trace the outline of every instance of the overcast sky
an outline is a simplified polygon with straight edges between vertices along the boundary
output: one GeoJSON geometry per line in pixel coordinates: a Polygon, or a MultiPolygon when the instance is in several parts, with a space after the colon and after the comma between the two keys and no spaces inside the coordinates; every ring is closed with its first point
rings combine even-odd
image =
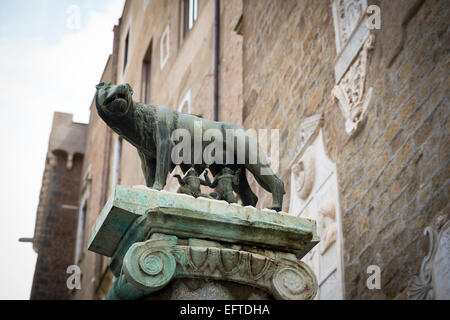
{"type": "Polygon", "coordinates": [[[112,48],[112,27],[117,23],[123,8],[124,0],[0,0],[0,146],[1,150],[0,173],[0,299],[29,299],[35,264],[37,256],[30,243],[18,243],[18,237],[33,237],[36,212],[53,112],[60,111],[74,114],[74,121],[87,123],[89,118],[89,108],[98,82],[112,48]]]}

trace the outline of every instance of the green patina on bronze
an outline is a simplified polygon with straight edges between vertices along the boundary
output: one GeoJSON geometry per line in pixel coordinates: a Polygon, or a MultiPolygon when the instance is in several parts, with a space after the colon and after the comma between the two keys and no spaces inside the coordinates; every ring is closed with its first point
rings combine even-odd
{"type": "Polygon", "coordinates": [[[216,191],[210,194],[214,198],[218,200],[224,200],[230,203],[236,203],[237,201],[234,195],[233,191],[239,184],[239,178],[241,170],[240,168],[235,172],[229,168],[225,166],[221,171],[210,186],[212,188],[216,188],[216,191]]]}
{"type": "Polygon", "coordinates": [[[183,178],[177,174],[173,175],[178,181],[180,185],[179,192],[185,194],[190,195],[196,198],[199,197],[203,197],[210,198],[210,196],[201,192],[200,185],[208,186],[212,185],[206,171],[204,174],[205,181],[198,176],[198,174],[193,167],[186,174],[183,178]]]}
{"type": "Polygon", "coordinates": [[[99,216],[93,228],[88,250],[110,257],[110,268],[117,279],[109,294],[109,299],[139,299],[165,287],[173,278],[197,278],[228,281],[246,285],[261,289],[280,299],[313,299],[317,291],[317,282],[310,268],[299,260],[319,242],[315,221],[291,216],[266,209],[262,210],[207,198],[196,198],[184,194],[153,190],[144,186],[138,187],[117,186],[99,216]]]}
{"type": "MultiPolygon", "coordinates": [[[[208,167],[215,177],[226,166],[235,172],[240,168],[239,184],[233,187],[234,191],[238,194],[244,206],[250,205],[255,206],[258,199],[249,186],[246,175],[246,169],[252,173],[258,183],[266,190],[272,194],[273,200],[270,209],[281,211],[284,192],[284,183],[271,171],[265,156],[254,137],[240,127],[231,123],[210,121],[192,115],[180,113],[161,106],[152,106],[133,101],[132,96],[134,90],[127,84],[116,85],[111,83],[101,83],[97,86],[96,105],[99,116],[118,134],[137,148],[140,157],[147,186],[156,190],[162,190],[166,184],[167,175],[176,167],[171,158],[171,154],[175,144],[171,137],[175,129],[186,129],[190,133],[192,150],[190,160],[179,164],[184,174],[193,166],[200,174],[208,167]],[[219,163],[206,164],[203,159],[194,159],[195,152],[194,129],[197,123],[201,123],[201,138],[208,129],[216,129],[222,133],[222,150],[227,150],[225,133],[229,131],[233,133],[232,161],[225,159],[226,152],[224,152],[224,159],[219,163]],[[237,164],[238,151],[235,147],[237,139],[245,140],[245,159],[244,164],[237,164]],[[256,163],[251,163],[250,152],[257,152],[256,163]],[[252,151],[251,145],[257,145],[257,151],[252,151]]],[[[211,142],[201,140],[201,154],[211,142]]]]}
{"type": "Polygon", "coordinates": [[[300,300],[313,299],[316,295],[318,286],[317,281],[311,269],[304,263],[296,259],[294,255],[286,253],[260,249],[237,247],[228,247],[222,243],[190,238],[187,242],[173,236],[155,233],[146,241],[134,243],[126,253],[122,270],[109,293],[107,299],[114,300],[133,300],[151,296],[151,294],[169,285],[172,280],[177,278],[186,279],[200,279],[225,281],[241,284],[265,291],[277,299],[290,300],[300,300]]]}
{"type": "Polygon", "coordinates": [[[293,253],[301,258],[318,242],[316,223],[312,220],[279,214],[274,211],[257,209],[205,198],[195,198],[186,195],[162,191],[157,191],[143,187],[133,187],[117,186],[100,214],[92,231],[91,241],[88,246],[89,250],[113,258],[112,265],[119,264],[114,270],[119,271],[122,259],[129,248],[134,242],[146,240],[151,233],[163,233],[185,238],[191,237],[259,247],[293,253]]]}

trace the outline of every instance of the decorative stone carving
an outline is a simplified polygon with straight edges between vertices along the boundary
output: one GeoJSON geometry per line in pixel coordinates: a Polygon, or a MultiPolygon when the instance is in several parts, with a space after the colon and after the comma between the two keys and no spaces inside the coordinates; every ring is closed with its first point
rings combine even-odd
{"type": "Polygon", "coordinates": [[[303,160],[293,166],[292,169],[294,189],[297,196],[304,200],[307,199],[312,189],[314,182],[315,171],[314,160],[313,155],[310,153],[305,156],[303,160]]]}
{"type": "Polygon", "coordinates": [[[319,232],[322,236],[320,244],[320,254],[323,255],[330,247],[336,240],[337,229],[336,216],[336,200],[334,196],[332,191],[330,190],[319,206],[318,216],[320,222],[318,226],[319,232]]]}
{"type": "Polygon", "coordinates": [[[314,184],[315,170],[315,160],[313,156],[309,154],[301,160],[298,160],[305,152],[310,144],[318,134],[323,123],[323,114],[317,114],[305,119],[300,126],[299,143],[300,147],[296,155],[290,165],[291,169],[291,194],[296,196],[291,196],[290,209],[296,205],[292,202],[299,198],[305,200],[309,195],[314,184]]]}
{"type": "Polygon", "coordinates": [[[149,245],[145,246],[141,243],[135,243],[128,251],[125,257],[122,271],[128,282],[132,283],[138,288],[148,293],[161,289],[168,284],[175,274],[176,265],[176,261],[171,251],[171,246],[176,245],[176,237],[171,237],[167,236],[168,240],[162,239],[150,240],[149,245]]]}
{"type": "Polygon", "coordinates": [[[155,190],[145,187],[132,187],[116,186],[112,195],[101,212],[93,229],[89,250],[111,257],[110,269],[117,278],[109,294],[110,299],[136,299],[144,297],[167,286],[173,278],[184,278],[193,279],[200,278],[233,282],[263,290],[279,299],[313,299],[317,291],[317,281],[311,269],[304,263],[299,260],[318,243],[315,221],[278,213],[272,210],[261,210],[206,198],[196,198],[187,195],[155,190]]]}
{"type": "Polygon", "coordinates": [[[336,44],[339,53],[343,47],[347,44],[350,38],[358,25],[360,19],[364,16],[367,5],[367,0],[334,0],[335,20],[336,44]]]}
{"type": "Polygon", "coordinates": [[[429,250],[421,265],[419,276],[414,277],[410,283],[408,293],[408,298],[416,300],[449,300],[450,298],[450,220],[444,216],[440,216],[437,220],[434,229],[430,226],[426,228],[423,233],[429,237],[429,250]]]}
{"type": "Polygon", "coordinates": [[[109,297],[111,299],[134,299],[142,297],[158,290],[165,286],[174,278],[194,278],[224,280],[252,286],[266,291],[278,299],[291,300],[313,299],[317,290],[317,285],[315,277],[310,268],[302,262],[297,260],[294,255],[276,253],[271,251],[264,252],[265,254],[227,248],[221,248],[219,243],[209,242],[209,246],[177,245],[177,237],[158,234],[154,234],[150,240],[133,244],[126,254],[121,275],[109,297]]]}
{"type": "Polygon", "coordinates": [[[367,4],[367,0],[334,0],[333,5],[333,15],[335,28],[337,57],[335,67],[335,78],[336,84],[332,93],[338,101],[341,110],[346,120],[345,127],[346,132],[351,136],[356,134],[363,124],[366,119],[366,113],[372,94],[372,88],[366,89],[365,83],[368,64],[369,52],[373,49],[374,41],[374,36],[367,27],[367,18],[366,14],[367,4]]]}
{"type": "Polygon", "coordinates": [[[306,254],[302,260],[314,271],[318,278],[319,290],[316,299],[343,299],[342,238],[341,224],[336,165],[326,156],[323,140],[322,133],[319,127],[316,134],[312,135],[304,148],[294,160],[291,171],[291,185],[289,214],[317,221],[318,233],[321,240],[319,244],[306,254]]]}
{"type": "Polygon", "coordinates": [[[334,87],[333,92],[334,96],[338,99],[340,108],[346,120],[345,127],[346,131],[349,135],[353,135],[359,128],[361,124],[365,121],[367,109],[369,103],[372,95],[372,88],[368,89],[366,94],[365,85],[366,74],[367,68],[368,52],[373,49],[374,36],[372,34],[365,43],[360,53],[338,84],[334,87]]]}
{"type": "MultiPolygon", "coordinates": [[[[309,146],[311,142],[317,135],[319,131],[323,124],[323,114],[321,113],[306,118],[301,124],[300,127],[300,137],[299,142],[300,148],[298,152],[301,153],[305,150],[307,146],[309,146]]],[[[298,153],[296,157],[300,156],[298,153]]]]}

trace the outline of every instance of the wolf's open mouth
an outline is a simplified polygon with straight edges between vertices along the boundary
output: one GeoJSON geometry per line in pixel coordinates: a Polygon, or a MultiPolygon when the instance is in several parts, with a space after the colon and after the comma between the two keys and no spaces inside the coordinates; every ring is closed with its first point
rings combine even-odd
{"type": "Polygon", "coordinates": [[[121,99],[125,100],[127,99],[127,95],[122,93],[118,93],[118,94],[113,95],[109,97],[105,100],[105,105],[106,105],[112,102],[117,99],[121,99]]]}

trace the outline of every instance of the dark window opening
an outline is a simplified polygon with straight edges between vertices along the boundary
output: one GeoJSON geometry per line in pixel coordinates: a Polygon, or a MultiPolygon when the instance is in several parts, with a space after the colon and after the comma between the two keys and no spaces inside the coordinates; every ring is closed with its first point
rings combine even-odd
{"type": "Polygon", "coordinates": [[[197,19],[198,13],[198,0],[183,0],[183,38],[187,36],[188,32],[193,28],[194,24],[197,19]]]}
{"type": "Polygon", "coordinates": [[[125,39],[124,57],[123,71],[125,71],[126,65],[127,67],[128,58],[129,42],[129,32],[130,34],[129,30],[125,39]]]}
{"type": "Polygon", "coordinates": [[[77,236],[76,251],[75,264],[78,264],[77,265],[82,261],[84,253],[85,237],[86,220],[88,204],[88,200],[86,199],[82,205],[81,210],[79,211],[77,236]]]}
{"type": "Polygon", "coordinates": [[[152,46],[152,42],[151,42],[144,57],[142,67],[142,94],[141,101],[146,104],[150,104],[150,88],[151,72],[151,68],[152,46]]]}

